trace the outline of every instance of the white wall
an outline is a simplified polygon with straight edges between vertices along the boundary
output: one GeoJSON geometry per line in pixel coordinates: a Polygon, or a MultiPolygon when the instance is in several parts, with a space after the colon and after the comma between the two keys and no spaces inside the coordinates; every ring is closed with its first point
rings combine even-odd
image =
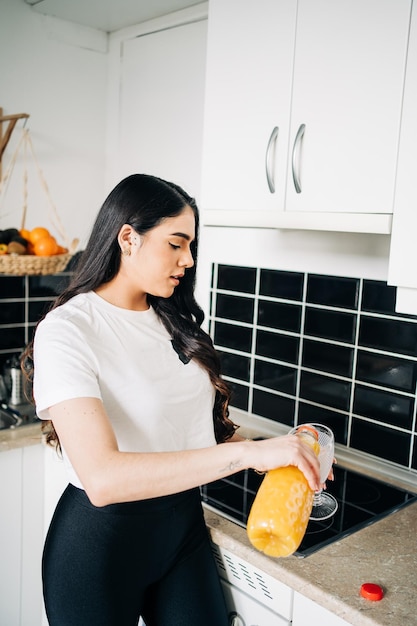
{"type": "MultiPolygon", "coordinates": [[[[30,114],[28,122],[35,150],[55,205],[69,239],[78,237],[82,240],[87,236],[93,220],[104,198],[104,181],[107,62],[107,35],[98,30],[87,28],[36,13],[22,0],[0,0],[0,103],[4,115],[24,112],[30,114]]],[[[6,193],[0,205],[0,228],[20,227],[23,187],[23,166],[16,165],[6,193]]],[[[38,179],[33,163],[29,160],[28,169],[29,181],[28,216],[26,224],[29,228],[39,225],[51,227],[47,212],[49,205],[38,179]]],[[[14,132],[3,161],[3,171],[5,170],[21,131],[20,123],[14,132]]]]}
{"type": "Polygon", "coordinates": [[[212,261],[228,264],[334,275],[352,277],[361,277],[378,280],[387,280],[389,248],[390,236],[307,231],[206,227],[202,227],[198,275],[198,288],[197,295],[200,303],[207,312],[208,300],[207,288],[210,283],[210,266],[212,261]]]}

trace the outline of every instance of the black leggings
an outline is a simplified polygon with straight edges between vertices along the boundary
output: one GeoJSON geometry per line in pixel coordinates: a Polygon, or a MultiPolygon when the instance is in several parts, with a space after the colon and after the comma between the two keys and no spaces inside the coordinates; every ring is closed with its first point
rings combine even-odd
{"type": "Polygon", "coordinates": [[[102,507],[93,506],[84,492],[69,484],[58,504],[46,540],[43,558],[43,579],[45,606],[50,626],[137,626],[140,615],[148,626],[228,626],[228,621],[226,608],[204,521],[198,489],[160,498],[102,507]]]}

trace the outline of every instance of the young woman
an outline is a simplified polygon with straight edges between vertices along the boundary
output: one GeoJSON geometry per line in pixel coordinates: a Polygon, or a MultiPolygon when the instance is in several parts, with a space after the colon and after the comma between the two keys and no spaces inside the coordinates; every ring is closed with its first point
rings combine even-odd
{"type": "Polygon", "coordinates": [[[194,299],[199,219],[195,201],[176,185],[151,176],[136,174],[121,181],[106,199],[98,215],[85,250],[71,283],[36,329],[33,347],[35,403],[49,442],[59,446],[68,469],[69,484],[57,506],[45,544],[43,563],[44,599],[50,626],[136,626],[141,615],[148,626],[227,626],[228,619],[205,527],[198,486],[250,467],[260,471],[291,464],[299,466],[314,489],[318,486],[318,461],[313,452],[293,435],[253,442],[242,440],[228,416],[229,389],[220,376],[219,361],[210,338],[201,328],[204,314],[194,299]]]}

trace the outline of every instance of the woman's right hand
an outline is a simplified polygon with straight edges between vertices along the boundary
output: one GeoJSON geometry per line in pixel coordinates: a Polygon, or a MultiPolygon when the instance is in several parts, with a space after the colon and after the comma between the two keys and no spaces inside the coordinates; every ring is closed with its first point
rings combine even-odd
{"type": "Polygon", "coordinates": [[[310,446],[294,435],[283,436],[247,442],[248,448],[248,454],[250,454],[250,467],[256,471],[262,473],[279,467],[294,466],[298,467],[304,474],[312,490],[315,491],[320,488],[320,466],[317,456],[310,446]]]}

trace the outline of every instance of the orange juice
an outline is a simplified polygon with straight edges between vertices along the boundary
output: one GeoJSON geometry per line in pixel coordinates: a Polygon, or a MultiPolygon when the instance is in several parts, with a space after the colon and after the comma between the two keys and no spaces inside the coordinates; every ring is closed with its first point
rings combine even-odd
{"type": "MultiPolygon", "coordinates": [[[[290,466],[270,470],[266,475],[259,489],[248,517],[247,528],[248,537],[253,546],[267,555],[274,557],[285,557],[294,553],[300,545],[305,533],[311,512],[314,494],[309,485],[303,473],[296,466],[290,466]]],[[[318,453],[320,447],[311,430],[301,428],[301,433],[296,433],[318,453]]]]}

